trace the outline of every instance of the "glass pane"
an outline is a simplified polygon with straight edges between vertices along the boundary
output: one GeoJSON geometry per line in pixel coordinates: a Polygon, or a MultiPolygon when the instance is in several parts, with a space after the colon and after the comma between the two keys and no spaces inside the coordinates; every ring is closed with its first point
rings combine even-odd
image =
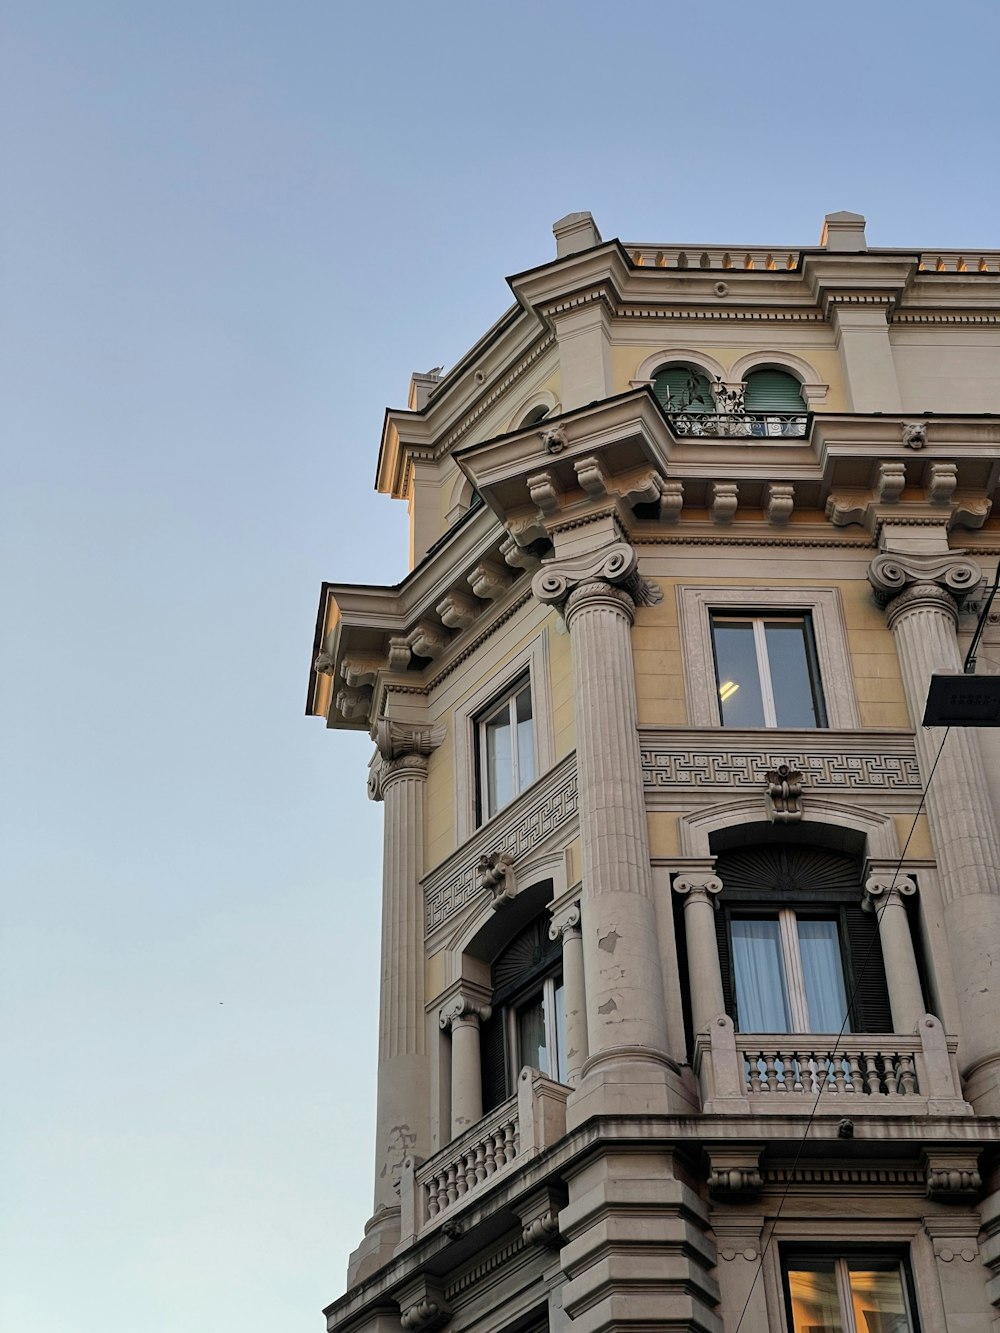
{"type": "Polygon", "coordinates": [[[554,1004],[556,1035],[556,1071],[554,1076],[561,1082],[565,1083],[567,1075],[567,1056],[565,994],[563,983],[560,978],[554,982],[554,1004]]]}
{"type": "Polygon", "coordinates": [[[733,919],[731,923],[739,1030],[745,1032],[784,1033],[790,1030],[787,996],[778,921],[771,919],[733,919]]]}
{"type": "Polygon", "coordinates": [[[535,780],[536,773],[530,687],[525,687],[518,695],[515,702],[517,729],[517,747],[519,778],[519,790],[522,790],[535,780]]]}
{"type": "Polygon", "coordinates": [[[493,814],[510,802],[515,794],[513,784],[513,759],[509,708],[506,704],[503,709],[485,724],[487,757],[489,815],[493,814]]]}
{"type": "Polygon", "coordinates": [[[752,622],[725,622],[717,619],[712,621],[722,725],[736,727],[763,727],[765,724],[752,622]]]}
{"type": "Polygon", "coordinates": [[[888,1271],[852,1270],[850,1274],[851,1294],[858,1333],[911,1333],[912,1327],[907,1312],[902,1274],[897,1266],[888,1271]]]}
{"type": "Polygon", "coordinates": [[[833,921],[812,920],[806,918],[797,920],[797,930],[806,992],[810,1032],[835,1033],[839,1031],[847,1009],[847,1001],[837,923],[833,921]]]}
{"type": "MultiPolygon", "coordinates": [[[[792,1312],[793,1333],[843,1333],[843,1325],[839,1305],[834,1264],[830,1262],[812,1265],[809,1269],[789,1269],[788,1281],[792,1312]]],[[[865,1327],[861,1324],[858,1332],[865,1327]]]]}
{"type": "Polygon", "coordinates": [[[816,728],[820,723],[815,708],[805,636],[806,628],[803,621],[788,620],[765,622],[765,634],[778,727],[816,728]]]}
{"type": "Polygon", "coordinates": [[[528,1065],[549,1074],[549,1058],[546,1045],[544,1008],[543,997],[539,995],[517,1010],[517,1015],[518,1069],[528,1065]]]}

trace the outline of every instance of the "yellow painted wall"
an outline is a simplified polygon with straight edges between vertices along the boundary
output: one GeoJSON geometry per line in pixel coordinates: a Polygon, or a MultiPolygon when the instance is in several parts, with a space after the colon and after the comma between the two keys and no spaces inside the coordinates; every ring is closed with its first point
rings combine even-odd
{"type": "Polygon", "coordinates": [[[678,817],[674,812],[647,812],[647,822],[651,857],[655,859],[680,856],[680,840],[678,826],[678,817]]]}
{"type": "MultiPolygon", "coordinates": [[[[882,611],[873,603],[867,579],[832,580],[822,586],[840,588],[854,685],[863,728],[910,728],[910,724],[894,641],[882,611]]],[[[657,576],[656,581],[665,594],[659,605],[639,609],[632,635],[639,720],[641,726],[682,726],[688,723],[676,609],[676,582],[692,585],[694,577],[672,580],[657,576]]],[[[813,580],[774,580],[775,587],[816,587],[813,580]]],[[[721,578],[705,575],[716,586],[740,586],[745,580],[721,578]]]]}
{"type": "MultiPolygon", "coordinates": [[[[673,338],[659,343],[642,346],[619,344],[611,347],[612,393],[626,392],[644,360],[674,346],[702,352],[718,361],[728,372],[736,361],[756,349],[754,343],[742,342],[729,346],[710,345],[699,340],[697,327],[687,325],[676,330],[673,338]]],[[[829,385],[827,397],[820,410],[834,412],[848,410],[839,355],[834,347],[806,346],[797,343],[786,346],[788,353],[806,361],[815,368],[819,382],[829,385]]],[[[773,330],[762,326],[758,345],[761,350],[780,352],[780,344],[775,342],[773,330]]]]}

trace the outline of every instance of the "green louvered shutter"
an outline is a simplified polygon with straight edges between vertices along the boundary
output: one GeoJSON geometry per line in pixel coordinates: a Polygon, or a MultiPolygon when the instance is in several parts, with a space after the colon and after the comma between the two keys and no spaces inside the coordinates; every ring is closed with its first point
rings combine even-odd
{"type": "Polygon", "coordinates": [[[761,370],[750,373],[745,379],[745,410],[750,413],[764,413],[769,411],[781,413],[805,413],[807,409],[802,396],[800,382],[790,374],[774,370],[761,370]]]}
{"type": "Polygon", "coordinates": [[[654,378],[654,392],[658,400],[667,411],[684,411],[694,413],[715,411],[714,401],[708,379],[684,365],[674,365],[659,371],[654,378]]]}

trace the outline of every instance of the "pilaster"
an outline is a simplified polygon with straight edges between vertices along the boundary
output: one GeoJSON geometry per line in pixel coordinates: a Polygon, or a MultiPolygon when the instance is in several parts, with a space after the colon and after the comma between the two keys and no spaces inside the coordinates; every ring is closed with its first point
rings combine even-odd
{"type": "Polygon", "coordinates": [[[925,1009],[905,900],[916,894],[916,883],[906,875],[871,875],[864,884],[864,904],[877,914],[878,924],[893,1022],[893,1032],[904,1033],[912,1032],[925,1009]]]}
{"type": "Polygon", "coordinates": [[[578,1084],[588,1053],[585,976],[580,906],[578,902],[570,902],[553,911],[549,934],[551,939],[562,938],[566,1036],[566,1082],[574,1087],[578,1084]]]}

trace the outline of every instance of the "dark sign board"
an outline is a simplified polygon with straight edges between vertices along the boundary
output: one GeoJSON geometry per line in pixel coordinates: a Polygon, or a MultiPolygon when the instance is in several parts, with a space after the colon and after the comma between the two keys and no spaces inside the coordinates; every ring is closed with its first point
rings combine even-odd
{"type": "Polygon", "coordinates": [[[934,674],[931,679],[923,719],[923,726],[966,726],[979,727],[1000,726],[1000,676],[988,676],[953,674],[934,674]]]}

